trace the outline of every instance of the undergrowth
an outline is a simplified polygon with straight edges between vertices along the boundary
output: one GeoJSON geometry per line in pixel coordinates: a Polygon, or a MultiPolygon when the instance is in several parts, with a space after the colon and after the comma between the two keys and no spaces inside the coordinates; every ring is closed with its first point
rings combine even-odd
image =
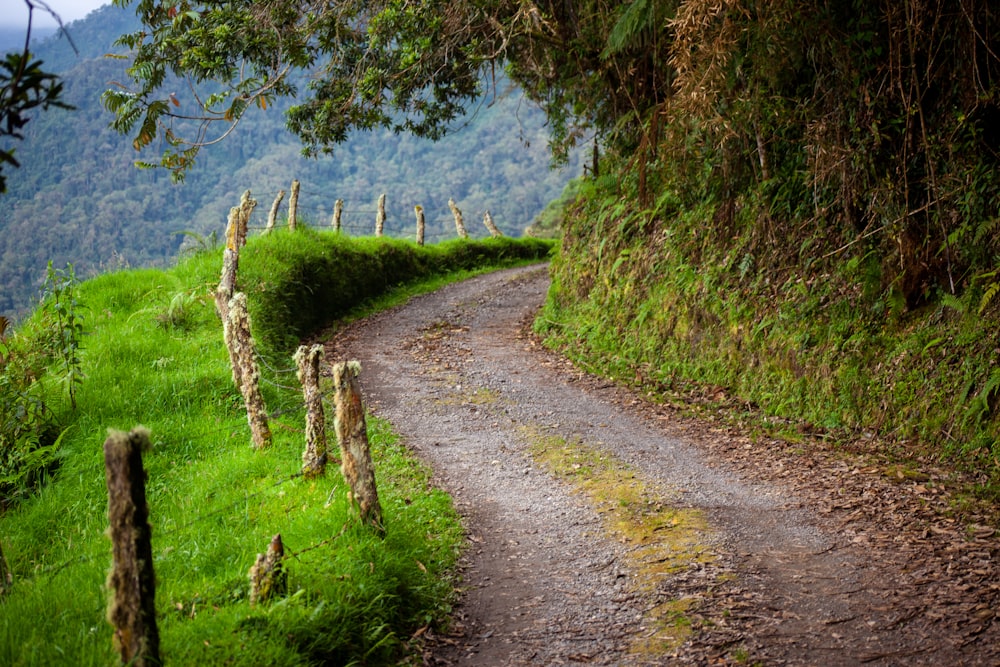
{"type": "MultiPolygon", "coordinates": [[[[135,270],[103,275],[74,286],[73,297],[83,316],[77,347],[79,367],[72,397],[58,374],[37,375],[30,392],[43,402],[59,438],[55,460],[35,486],[12,498],[0,518],[0,541],[14,581],[0,603],[0,665],[106,665],[114,662],[104,583],[110,563],[102,444],[109,428],[127,430],[140,423],[151,430],[153,447],[145,456],[162,657],[166,665],[212,665],[397,664],[420,628],[444,622],[452,595],[452,571],[461,541],[461,527],[449,497],[430,486],[428,471],[415,461],[384,421],[369,419],[369,432],[387,530],[384,540],[364,529],[354,517],[339,470],[331,463],[325,477],[309,481],[298,475],[304,443],[304,411],[290,356],[299,338],[389,292],[412,293],[476,269],[545,256],[550,245],[508,240],[423,248],[391,241],[357,240],[303,230],[252,240],[242,258],[238,287],[248,292],[257,330],[266,351],[263,389],[275,443],[265,451],[253,451],[239,392],[232,382],[220,326],[210,294],[219,278],[221,251],[196,253],[171,270],[135,270]],[[285,543],[290,595],[267,606],[248,606],[248,570],[276,532],[285,543]]],[[[16,350],[12,341],[33,325],[28,321],[16,335],[7,332],[5,354],[16,350]]],[[[61,369],[58,352],[42,360],[61,369]]],[[[328,434],[332,437],[331,408],[328,404],[328,434]]]]}
{"type": "Polygon", "coordinates": [[[635,186],[625,170],[614,177],[587,181],[568,213],[560,254],[553,262],[553,286],[536,326],[548,341],[591,370],[637,385],[663,400],[691,407],[722,407],[737,422],[802,442],[823,439],[838,446],[894,460],[944,463],[976,477],[980,497],[1000,500],[1000,418],[996,409],[1000,395],[995,306],[982,309],[988,287],[973,281],[958,297],[940,292],[916,308],[904,302],[876,255],[860,241],[820,255],[821,239],[808,237],[771,246],[760,241],[760,221],[768,215],[750,195],[739,200],[731,233],[719,233],[719,202],[709,195],[685,192],[679,183],[663,176],[651,205],[638,206],[635,186]]]}

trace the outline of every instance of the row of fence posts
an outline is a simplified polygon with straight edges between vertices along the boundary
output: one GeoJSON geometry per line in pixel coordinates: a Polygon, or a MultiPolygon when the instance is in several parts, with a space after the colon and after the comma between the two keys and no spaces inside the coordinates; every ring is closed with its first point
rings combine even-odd
{"type": "MultiPolygon", "coordinates": [[[[299,180],[292,180],[291,193],[289,200],[287,223],[289,229],[294,230],[297,226],[298,203],[300,184],[299,180]]],[[[386,196],[383,192],[378,198],[375,225],[375,237],[383,236],[386,214],[386,196]]],[[[462,213],[452,198],[448,200],[448,205],[453,215],[457,234],[460,238],[468,239],[469,235],[465,227],[462,213]]],[[[273,201],[265,229],[265,233],[272,231],[276,225],[279,208],[286,194],[286,190],[280,190],[273,201]]],[[[416,241],[418,245],[424,245],[425,227],[425,218],[422,206],[416,205],[414,209],[416,217],[416,241]]],[[[330,225],[334,231],[340,232],[342,228],[343,199],[337,199],[334,204],[333,213],[330,225]]],[[[489,210],[484,213],[483,223],[490,235],[495,238],[503,235],[493,220],[489,210]]]]}
{"type": "MultiPolygon", "coordinates": [[[[112,432],[104,444],[113,563],[107,584],[112,593],[107,616],[113,628],[113,641],[122,663],[138,667],[161,664],[155,610],[155,585],[142,453],[149,449],[149,432],[140,426],[128,433],[112,432]]],[[[229,214],[221,278],[214,295],[232,368],[232,375],[243,396],[254,449],[270,447],[271,436],[260,386],[260,376],[244,293],[235,290],[240,248],[245,245],[249,218],[256,204],[248,190],[229,214]]],[[[359,382],[360,364],[352,361],[332,364],[336,435],[340,446],[341,470],[347,483],[349,503],[356,508],[363,523],[384,537],[385,531],[376,485],[359,382]]],[[[306,408],[306,441],[301,475],[311,479],[324,475],[328,458],[325,418],[319,381],[323,357],[323,346],[300,346],[294,356],[306,408]]],[[[277,533],[249,570],[251,606],[287,594],[287,574],[283,568],[284,544],[277,533]]],[[[0,550],[0,590],[11,580],[0,550]]]]}

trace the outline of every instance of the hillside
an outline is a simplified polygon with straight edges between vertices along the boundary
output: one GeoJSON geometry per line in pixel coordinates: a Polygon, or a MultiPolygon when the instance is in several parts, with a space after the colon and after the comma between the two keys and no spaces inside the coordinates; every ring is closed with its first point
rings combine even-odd
{"type": "Polygon", "coordinates": [[[140,156],[131,148],[130,141],[107,128],[112,116],[101,108],[99,96],[112,82],[123,78],[124,61],[104,57],[118,36],[135,28],[135,17],[128,11],[108,6],[69,26],[79,56],[60,38],[48,39],[38,50],[38,57],[65,78],[67,100],[77,111],[54,110],[28,123],[26,140],[16,148],[23,167],[8,173],[9,192],[0,198],[0,314],[23,311],[37,291],[49,259],[57,266],[73,262],[80,277],[120,266],[164,265],[174,259],[191,232],[206,238],[223,231],[228,210],[248,188],[259,201],[254,224],[263,225],[274,196],[297,178],[302,184],[299,213],[310,224],[328,224],[336,198],[345,200],[344,224],[350,233],[369,233],[374,224],[376,200],[384,192],[387,196],[386,233],[396,236],[412,235],[414,204],[424,206],[430,241],[448,237],[454,228],[447,202],[452,197],[464,212],[470,232],[481,237],[486,232],[478,222],[487,209],[505,234],[518,235],[579,170],[577,161],[560,170],[551,170],[544,116],[513,90],[478,104],[448,138],[436,143],[384,132],[354,135],[331,156],[313,160],[299,156],[299,143],[285,131],[281,107],[247,114],[237,131],[224,142],[202,152],[197,166],[183,184],[172,184],[166,174],[133,168],[136,158],[149,159],[159,146],[140,156]]]}
{"type": "Polygon", "coordinates": [[[707,4],[693,0],[680,4],[653,60],[637,55],[646,33],[636,31],[623,57],[656,73],[645,119],[606,152],[599,178],[589,179],[566,210],[562,249],[545,313],[538,324],[553,343],[588,367],[637,385],[660,399],[696,410],[715,409],[737,424],[753,423],[761,434],[779,434],[807,448],[830,446],[913,468],[942,461],[975,474],[970,494],[994,504],[1000,497],[1000,375],[996,337],[1000,300],[1000,124],[999,16],[989,3],[972,2],[959,13],[946,4],[902,3],[877,7],[846,3],[707,4]]]}

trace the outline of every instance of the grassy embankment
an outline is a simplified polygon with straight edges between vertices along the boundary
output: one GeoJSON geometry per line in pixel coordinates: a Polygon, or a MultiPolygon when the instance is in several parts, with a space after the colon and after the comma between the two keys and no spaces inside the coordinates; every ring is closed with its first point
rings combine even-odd
{"type": "Polygon", "coordinates": [[[721,229],[718,204],[665,175],[650,207],[636,206],[636,174],[617,173],[584,183],[579,198],[566,210],[561,251],[553,263],[553,287],[536,328],[553,344],[587,368],[641,387],[657,398],[701,411],[720,409],[727,418],[760,434],[777,435],[806,448],[820,443],[877,457],[892,471],[931,463],[963,472],[964,498],[995,502],[1000,496],[1000,431],[996,299],[989,299],[989,276],[974,278],[958,298],[942,293],[916,308],[909,308],[886,281],[886,268],[863,241],[823,254],[820,239],[790,238],[762,244],[760,220],[771,214],[750,196],[737,201],[734,225],[721,229]]]}
{"type": "MultiPolygon", "coordinates": [[[[253,451],[240,396],[232,382],[220,326],[209,294],[218,280],[221,252],[207,252],[187,259],[171,270],[129,270],[84,281],[73,291],[83,323],[75,411],[54,373],[30,390],[46,400],[63,435],[57,446],[56,462],[36,489],[7,487],[7,506],[0,518],[0,541],[13,573],[13,586],[0,603],[0,665],[106,665],[114,662],[104,583],[110,564],[102,444],[109,428],[127,430],[140,423],[152,430],[153,449],[145,456],[157,586],[156,598],[164,664],[211,665],[391,664],[401,658],[409,638],[421,628],[444,619],[452,593],[451,570],[461,543],[461,529],[449,497],[429,486],[427,471],[411,457],[385,422],[368,420],[387,532],[382,540],[354,520],[339,471],[332,465],[324,478],[309,482],[298,476],[304,444],[301,398],[289,356],[301,337],[350,312],[425,289],[482,268],[544,258],[551,245],[536,241],[451,242],[427,248],[390,240],[350,239],[303,230],[250,240],[241,257],[239,287],[249,295],[256,336],[264,361],[264,395],[272,415],[273,448],[253,451]],[[290,595],[266,607],[249,607],[247,571],[273,535],[280,532],[285,542],[290,595]]],[[[5,349],[17,349],[16,339],[41,328],[40,315],[6,338],[5,349]]]]}

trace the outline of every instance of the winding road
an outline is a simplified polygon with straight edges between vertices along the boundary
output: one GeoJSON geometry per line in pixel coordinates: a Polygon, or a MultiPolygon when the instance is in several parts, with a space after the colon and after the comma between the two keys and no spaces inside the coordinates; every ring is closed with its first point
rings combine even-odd
{"type": "Polygon", "coordinates": [[[985,526],[950,523],[938,511],[947,504],[930,477],[901,483],[862,461],[769,440],[755,440],[715,422],[689,419],[612,383],[582,373],[535,341],[528,325],[544,299],[548,285],[547,267],[536,266],[481,275],[342,328],[327,342],[326,359],[359,359],[368,408],[391,422],[409,448],[434,469],[435,483],[452,495],[466,525],[469,543],[462,562],[461,593],[448,634],[427,634],[426,665],[659,665],[692,664],[844,665],[999,665],[997,536],[985,526]]]}

